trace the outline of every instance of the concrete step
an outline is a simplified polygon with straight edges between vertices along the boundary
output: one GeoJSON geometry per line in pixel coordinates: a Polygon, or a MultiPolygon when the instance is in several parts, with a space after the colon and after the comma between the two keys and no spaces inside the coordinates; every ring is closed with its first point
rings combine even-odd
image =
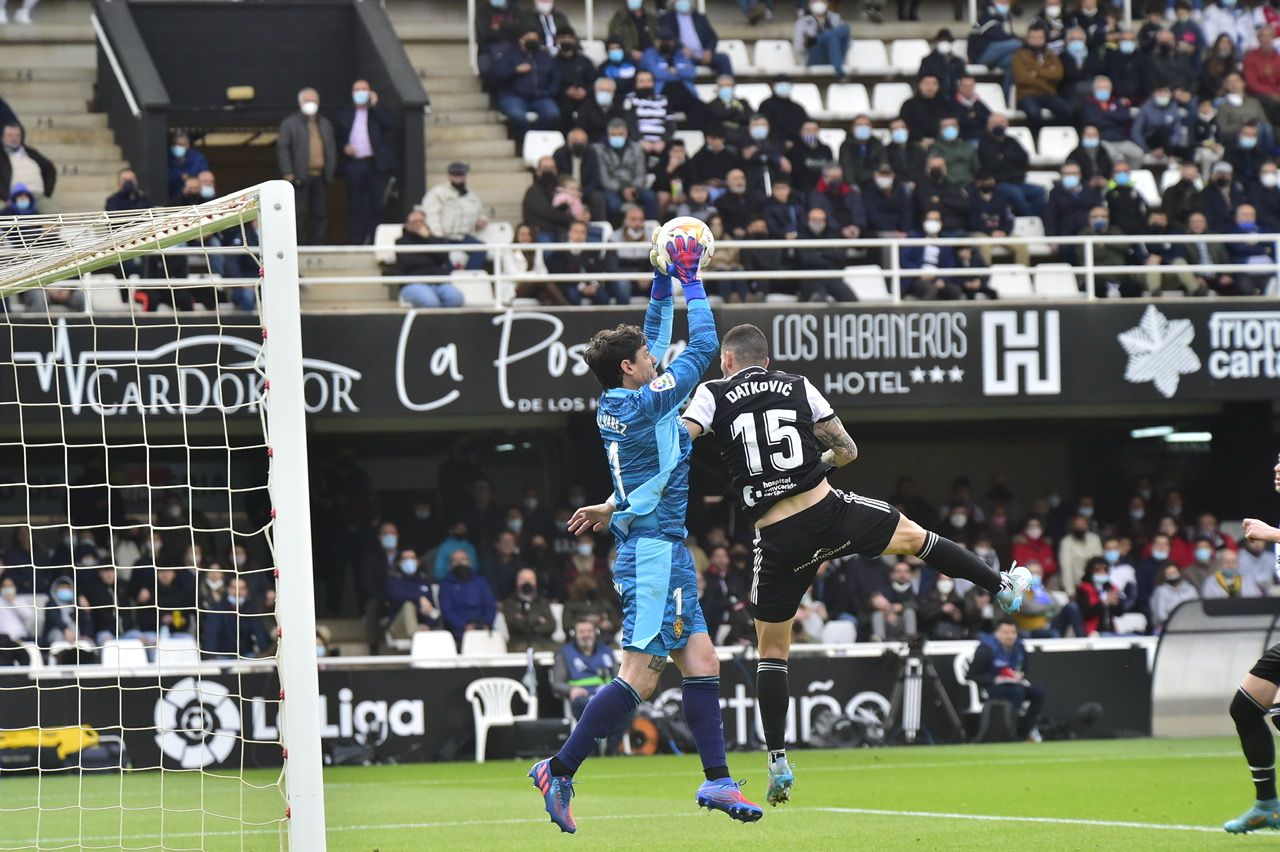
{"type": "MultiPolygon", "coordinates": [[[[492,199],[504,196],[508,193],[519,193],[515,197],[522,197],[533,177],[527,172],[510,171],[506,172],[487,172],[476,169],[468,175],[468,187],[480,194],[481,199],[492,199]]],[[[428,173],[427,186],[433,185],[447,178],[442,167],[439,173],[428,173]]]]}
{"type": "Polygon", "coordinates": [[[102,191],[68,188],[65,184],[65,179],[60,178],[56,185],[54,198],[63,212],[73,212],[100,211],[104,209],[105,199],[115,190],[115,182],[106,183],[101,187],[102,191]]]}
{"type": "Polygon", "coordinates": [[[83,164],[104,161],[115,162],[121,159],[120,148],[113,142],[97,145],[53,142],[41,144],[36,142],[33,134],[30,138],[31,144],[39,149],[41,153],[60,167],[71,164],[83,164]]]}
{"type": "Polygon", "coordinates": [[[90,209],[101,209],[106,197],[116,190],[116,172],[121,165],[111,169],[105,169],[100,173],[59,174],[54,195],[61,202],[63,195],[93,195],[96,199],[90,209]]]}
{"type": "Polygon", "coordinates": [[[496,174],[509,175],[513,173],[526,172],[526,167],[522,160],[508,156],[497,158],[468,158],[463,155],[446,155],[437,150],[433,153],[429,149],[428,154],[430,158],[427,174],[441,180],[447,178],[446,169],[448,163],[460,158],[471,166],[470,178],[477,175],[496,174]]]}
{"type": "Polygon", "coordinates": [[[87,111],[90,94],[54,100],[50,100],[29,94],[12,98],[4,98],[10,107],[19,117],[25,126],[33,123],[33,117],[46,116],[77,115],[87,111]]]}
{"type": "Polygon", "coordinates": [[[74,146],[105,146],[116,147],[115,135],[111,130],[103,128],[72,128],[31,126],[27,128],[26,137],[28,143],[43,150],[53,145],[74,146]]]}
{"type": "Polygon", "coordinates": [[[443,73],[451,73],[456,76],[464,69],[471,70],[471,59],[466,41],[457,42],[425,41],[410,40],[403,41],[406,53],[412,64],[417,68],[439,70],[443,73]]]}
{"type": "MultiPolygon", "coordinates": [[[[39,43],[23,42],[4,38],[0,43],[0,55],[5,69],[19,73],[27,69],[67,68],[96,69],[96,49],[91,40],[81,43],[39,43]]],[[[26,28],[5,27],[0,29],[0,36],[8,36],[13,30],[26,28]]]]}
{"type": "Polygon", "coordinates": [[[444,121],[436,123],[429,119],[426,128],[425,137],[428,145],[443,143],[460,142],[465,140],[484,141],[502,140],[512,146],[507,129],[503,124],[490,122],[472,125],[460,124],[444,121]]]}
{"type": "Polygon", "coordinates": [[[428,94],[434,99],[437,94],[454,93],[469,93],[484,94],[479,79],[474,75],[468,73],[468,76],[442,76],[429,69],[417,69],[428,94]]]}
{"type": "Polygon", "coordinates": [[[461,126],[491,124],[502,125],[503,117],[497,111],[488,109],[486,104],[484,109],[458,110],[436,110],[433,105],[432,113],[427,119],[428,128],[435,126],[461,126]]]}
{"type": "Polygon", "coordinates": [[[103,113],[95,113],[83,111],[77,112],[60,112],[55,115],[45,110],[40,110],[33,113],[20,115],[28,131],[37,128],[66,129],[74,128],[81,129],[108,129],[108,116],[103,113]]]}
{"type": "Polygon", "coordinates": [[[437,157],[473,161],[480,159],[512,158],[514,154],[514,145],[509,139],[473,140],[435,139],[428,141],[427,152],[428,157],[437,157]]]}
{"type": "Polygon", "coordinates": [[[58,169],[59,181],[66,177],[83,176],[114,176],[127,165],[117,152],[112,159],[60,159],[51,158],[58,169]]]}
{"type": "Polygon", "coordinates": [[[351,308],[354,302],[371,303],[384,306],[389,302],[394,303],[389,294],[388,286],[380,283],[360,284],[327,284],[307,285],[303,276],[302,301],[303,307],[339,306],[345,308],[351,308]]]}
{"type": "Polygon", "coordinates": [[[378,265],[371,254],[358,254],[308,253],[305,246],[300,248],[299,270],[301,274],[315,276],[338,274],[363,275],[378,275],[378,265]]]}
{"type": "MultiPolygon", "coordinates": [[[[93,81],[81,79],[61,80],[0,80],[0,85],[4,86],[4,96],[7,102],[24,99],[44,99],[50,101],[68,99],[87,100],[93,96],[93,81]]],[[[1,55],[4,48],[0,48],[1,55]]]]}
{"type": "Polygon", "coordinates": [[[432,116],[449,113],[484,110],[489,110],[489,101],[488,96],[480,92],[433,93],[429,88],[432,116]]]}
{"type": "MultiPolygon", "coordinates": [[[[97,72],[95,67],[57,67],[15,68],[7,66],[0,70],[0,85],[5,85],[6,89],[15,82],[32,81],[80,81],[92,84],[97,78],[97,72]]],[[[7,61],[7,50],[13,48],[5,48],[7,61]]]]}

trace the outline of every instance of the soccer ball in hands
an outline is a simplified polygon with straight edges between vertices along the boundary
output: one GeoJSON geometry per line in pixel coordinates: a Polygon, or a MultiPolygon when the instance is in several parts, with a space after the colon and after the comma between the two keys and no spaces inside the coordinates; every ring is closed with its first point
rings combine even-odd
{"type": "Polygon", "coordinates": [[[714,239],[708,226],[702,220],[688,216],[681,216],[669,221],[655,231],[652,240],[651,262],[661,273],[669,272],[671,261],[666,248],[678,235],[699,242],[703,248],[700,263],[700,268],[706,267],[714,253],[714,239]]]}

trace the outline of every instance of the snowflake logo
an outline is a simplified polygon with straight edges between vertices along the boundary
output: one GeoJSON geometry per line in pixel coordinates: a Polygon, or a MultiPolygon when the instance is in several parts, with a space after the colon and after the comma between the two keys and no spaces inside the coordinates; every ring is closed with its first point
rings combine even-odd
{"type": "Polygon", "coordinates": [[[1200,370],[1202,363],[1191,347],[1195,332],[1191,321],[1186,319],[1169,320],[1153,304],[1146,308],[1139,325],[1118,335],[1118,341],[1129,357],[1124,377],[1130,383],[1152,382],[1157,390],[1166,398],[1171,398],[1176,392],[1182,375],[1192,374],[1200,370]]]}

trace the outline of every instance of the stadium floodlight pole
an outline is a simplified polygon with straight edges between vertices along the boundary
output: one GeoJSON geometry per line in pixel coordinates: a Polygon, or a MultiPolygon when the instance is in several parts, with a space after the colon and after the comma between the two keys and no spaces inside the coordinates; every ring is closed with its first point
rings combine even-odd
{"type": "Polygon", "coordinates": [[[320,745],[318,677],[315,649],[315,628],[307,449],[303,382],[298,260],[293,186],[284,180],[263,183],[260,196],[260,233],[263,270],[261,293],[266,377],[266,416],[274,512],[272,546],[278,575],[276,616],[279,626],[278,662],[282,694],[280,712],[288,800],[290,849],[323,852],[326,847],[322,759],[320,745]]]}

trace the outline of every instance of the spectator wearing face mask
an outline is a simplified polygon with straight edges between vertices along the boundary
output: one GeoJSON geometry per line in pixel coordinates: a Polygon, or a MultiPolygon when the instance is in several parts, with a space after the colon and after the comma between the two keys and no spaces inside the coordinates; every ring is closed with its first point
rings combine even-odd
{"type": "MultiPolygon", "coordinates": [[[[797,236],[796,248],[791,251],[792,268],[814,271],[820,270],[841,271],[845,264],[845,251],[839,248],[805,247],[807,241],[840,239],[841,234],[829,224],[825,210],[819,207],[812,207],[807,211],[806,225],[797,236]]],[[[804,279],[799,282],[799,295],[802,302],[825,302],[829,299],[839,302],[853,302],[858,300],[846,282],[840,277],[819,279],[804,279]]]]}
{"type": "Polygon", "coordinates": [[[1109,33],[1109,25],[1106,14],[1100,9],[1098,0],[1080,0],[1078,7],[1067,19],[1069,27],[1078,28],[1084,32],[1090,51],[1101,51],[1107,44],[1109,33]]]}
{"type": "Polygon", "coordinates": [[[1182,569],[1172,562],[1168,562],[1160,567],[1160,582],[1152,592],[1149,607],[1149,628],[1156,633],[1161,632],[1170,615],[1183,602],[1199,599],[1200,595],[1196,587],[1186,579],[1182,569]]]}
{"type": "MultiPolygon", "coordinates": [[[[1169,241],[1168,237],[1182,234],[1181,229],[1171,225],[1164,210],[1152,210],[1148,214],[1146,227],[1144,232],[1148,237],[1144,244],[1152,265],[1160,269],[1175,269],[1188,265],[1187,244],[1169,241]]],[[[1188,271],[1160,271],[1154,269],[1147,275],[1147,288],[1150,293],[1157,295],[1164,291],[1181,290],[1184,295],[1194,295],[1199,288],[1196,277],[1188,271]]],[[[1138,512],[1144,511],[1140,497],[1135,497],[1138,512]]],[[[1141,514],[1133,523],[1140,535],[1141,514]]]]}
{"type": "MultiPolygon", "coordinates": [[[[460,521],[456,521],[448,528],[448,534],[438,547],[435,564],[432,570],[431,577],[435,582],[442,582],[448,575],[451,569],[451,560],[456,551],[460,551],[465,555],[469,566],[474,567],[478,562],[476,549],[468,537],[468,529],[466,524],[460,521]]],[[[388,540],[384,532],[381,543],[385,550],[388,540]]]]}
{"type": "Polygon", "coordinates": [[[948,102],[952,101],[959,82],[966,74],[965,65],[962,59],[954,53],[954,39],[950,29],[943,28],[938,31],[933,40],[933,50],[923,58],[917,73],[917,82],[927,76],[932,76],[938,81],[941,97],[948,102]]]}
{"type": "Polygon", "coordinates": [[[517,575],[514,592],[502,601],[501,608],[509,632],[508,651],[514,653],[522,653],[529,648],[539,651],[553,651],[559,646],[550,638],[556,629],[555,617],[546,598],[539,595],[536,572],[525,568],[517,575]]]}
{"type": "MultiPolygon", "coordinates": [[[[965,298],[961,285],[937,274],[935,270],[956,267],[955,253],[953,247],[927,244],[906,246],[901,249],[900,267],[905,270],[921,270],[921,275],[901,278],[904,297],[921,300],[954,300],[965,298]]],[[[924,212],[921,231],[912,231],[909,235],[916,238],[938,236],[942,233],[943,223],[941,211],[931,208],[924,212]]]]}
{"type": "Polygon", "coordinates": [[[1260,131],[1256,122],[1248,121],[1241,129],[1233,145],[1226,150],[1226,161],[1232,165],[1236,179],[1247,186],[1257,185],[1262,165],[1268,158],[1261,145],[1260,131]]]}
{"type": "Polygon", "coordinates": [[[1008,200],[1017,216],[1040,216],[1045,203],[1045,194],[1043,188],[1026,182],[1026,172],[1029,165],[1029,156],[1020,143],[1007,135],[1008,119],[1003,115],[993,114],[988,123],[988,133],[978,146],[979,160],[984,171],[990,173],[996,182],[996,191],[1008,200]]]}
{"type": "Polygon", "coordinates": [[[786,156],[781,142],[773,137],[767,120],[761,115],[757,114],[750,119],[748,130],[749,138],[743,145],[741,149],[743,168],[750,186],[755,190],[766,195],[771,194],[771,184],[773,179],[783,177],[789,178],[792,171],[792,163],[786,156]]]}
{"type": "Polygon", "coordinates": [[[916,184],[913,196],[915,220],[923,223],[926,210],[936,210],[941,214],[942,236],[964,236],[967,232],[969,200],[966,190],[948,177],[945,159],[940,156],[930,155],[926,162],[926,172],[921,181],[916,184]]]}
{"type": "Polygon", "coordinates": [[[1269,147],[1274,137],[1273,129],[1267,114],[1258,98],[1246,93],[1244,78],[1240,73],[1232,72],[1225,77],[1224,84],[1225,94],[1217,103],[1217,111],[1215,122],[1220,132],[1220,142],[1229,149],[1248,122],[1254,122],[1258,128],[1266,146],[1269,147]]]}
{"type": "MultiPolygon", "coordinates": [[[[969,209],[967,226],[970,233],[976,237],[1004,238],[1011,234],[1014,226],[1014,214],[1007,197],[997,193],[995,178],[985,171],[979,174],[969,193],[969,209]]],[[[1010,247],[1017,263],[1026,265],[1030,263],[1029,250],[1024,244],[1014,244],[1010,247]]],[[[987,264],[991,263],[993,246],[986,244],[978,248],[987,264]]]]}
{"type": "Polygon", "coordinates": [[[1137,579],[1136,570],[1129,557],[1129,542],[1114,535],[1110,535],[1103,539],[1103,558],[1107,563],[1111,585],[1119,590],[1124,601],[1126,611],[1131,611],[1136,603],[1137,591],[1137,579]]]}
{"type": "Polygon", "coordinates": [[[872,596],[871,632],[876,641],[899,641],[918,635],[918,613],[921,603],[919,595],[913,586],[911,566],[906,561],[898,561],[892,568],[888,584],[872,596]]]}
{"type": "Polygon", "coordinates": [[[1107,562],[1101,557],[1091,557],[1084,565],[1082,578],[1075,590],[1075,601],[1080,610],[1086,636],[1115,634],[1114,618],[1125,613],[1125,601],[1121,590],[1112,584],[1107,562]]]}
{"type": "Polygon", "coordinates": [[[1255,584],[1265,592],[1276,583],[1275,571],[1276,563],[1274,547],[1267,542],[1246,538],[1238,554],[1238,569],[1241,575],[1252,579],[1255,584]]]}
{"type": "Polygon", "coordinates": [[[803,194],[799,194],[800,201],[794,200],[792,187],[787,180],[779,180],[773,184],[773,193],[765,204],[762,212],[769,227],[769,236],[774,239],[789,239],[793,240],[797,238],[806,215],[807,208],[803,204],[803,194]]]}
{"type": "Polygon", "coordinates": [[[1212,540],[1205,538],[1197,538],[1192,543],[1193,547],[1191,564],[1185,568],[1184,575],[1196,590],[1202,590],[1206,580],[1212,576],[1218,569],[1212,540]]]}
{"type": "Polygon", "coordinates": [[[1020,534],[1014,537],[1012,547],[1012,560],[1025,565],[1033,562],[1040,565],[1043,577],[1047,582],[1057,576],[1059,569],[1052,540],[1045,535],[1043,523],[1039,518],[1032,517],[1025,522],[1020,534]]]}
{"type": "MultiPolygon", "coordinates": [[[[557,292],[563,293],[567,304],[590,304],[605,305],[614,300],[621,304],[630,299],[631,282],[598,280],[595,276],[617,271],[617,259],[613,253],[588,250],[582,247],[576,247],[567,250],[550,253],[546,259],[547,272],[554,274],[572,274],[582,276],[582,281],[557,285],[557,292]]],[[[583,246],[588,242],[589,231],[586,223],[578,221],[570,225],[566,241],[579,246],[583,246]]]]}
{"type": "Polygon", "coordinates": [[[1201,588],[1201,596],[1205,599],[1227,599],[1258,598],[1263,596],[1263,591],[1253,577],[1240,573],[1237,552],[1224,548],[1217,552],[1217,569],[1205,579],[1201,588]]]}
{"type": "MultiPolygon", "coordinates": [[[[1094,264],[1105,267],[1132,266],[1141,266],[1147,263],[1149,258],[1142,243],[1108,242],[1094,244],[1094,264]]],[[[1134,275],[1114,273],[1100,273],[1095,276],[1095,295],[1100,298],[1124,297],[1128,298],[1140,296],[1145,290],[1145,282],[1134,275]]],[[[1090,211],[1089,225],[1081,231],[1080,236],[1122,236],[1126,233],[1110,221],[1110,213],[1106,207],[1096,207],[1090,211]]]]}
{"type": "Polygon", "coordinates": [[[414,633],[422,629],[436,629],[439,625],[440,614],[433,597],[430,580],[421,567],[417,555],[413,550],[405,549],[399,553],[394,568],[387,573],[386,592],[388,611],[391,615],[388,631],[392,638],[402,640],[411,639],[414,633]]]}
{"type": "Polygon", "coordinates": [[[1137,36],[1130,28],[1123,28],[1114,49],[1109,47],[1104,52],[1104,74],[1112,81],[1113,87],[1112,97],[1135,104],[1143,101],[1152,90],[1154,85],[1149,57],[1138,52],[1137,36]]]}
{"type": "Polygon", "coordinates": [[[1194,47],[1188,42],[1179,42],[1174,32],[1162,26],[1154,35],[1154,44],[1149,56],[1149,60],[1152,80],[1157,84],[1166,84],[1173,91],[1181,89],[1189,93],[1197,90],[1199,85],[1198,54],[1194,47]]]}
{"type": "Polygon", "coordinates": [[[1102,73],[1104,68],[1100,50],[1092,47],[1087,39],[1086,31],[1079,27],[1068,27],[1060,59],[1063,65],[1064,76],[1059,88],[1059,94],[1066,99],[1078,113],[1084,101],[1091,93],[1093,78],[1102,73]]]}
{"type": "Polygon", "coordinates": [[[479,73],[486,86],[492,82],[492,70],[498,55],[511,49],[524,31],[523,23],[513,0],[482,0],[477,5],[475,23],[479,73]]]}
{"type": "Polygon", "coordinates": [[[1069,629],[1075,637],[1082,638],[1086,635],[1079,608],[1074,601],[1067,601],[1062,607],[1046,586],[1042,566],[1033,560],[1025,565],[1032,575],[1030,587],[1025,594],[1021,609],[1012,616],[1021,635],[1036,638],[1065,638],[1069,629]]]}
{"type": "Polygon", "coordinates": [[[721,75],[717,80],[717,88],[715,97],[708,104],[710,120],[714,125],[719,127],[737,143],[741,144],[748,139],[747,128],[752,112],[751,107],[743,100],[736,95],[734,78],[730,75],[721,75]]]}
{"type": "Polygon", "coordinates": [[[202,152],[192,147],[189,135],[185,132],[179,131],[172,136],[169,153],[169,197],[177,197],[181,195],[184,182],[189,178],[197,177],[200,172],[210,170],[208,160],[202,152]]]}
{"type": "Polygon", "coordinates": [[[713,127],[706,132],[706,144],[689,159],[688,170],[689,180],[693,183],[704,184],[709,187],[711,202],[718,202],[725,190],[725,186],[729,173],[741,167],[741,159],[736,148],[727,144],[727,133],[723,128],[713,127]]]}
{"type": "Polygon", "coordinates": [[[1113,160],[1126,160],[1134,167],[1140,167],[1146,153],[1131,139],[1131,123],[1130,102],[1116,93],[1111,79],[1105,75],[1094,77],[1092,94],[1085,100],[1082,115],[1083,122],[1098,129],[1102,145],[1113,160]]]}
{"type": "Polygon", "coordinates": [[[1110,153],[1101,143],[1101,133],[1098,127],[1087,123],[1082,129],[1080,143],[1068,156],[1068,161],[1079,166],[1082,182],[1102,192],[1106,190],[1114,170],[1114,162],[1110,153]]]}
{"type": "Polygon", "coordinates": [[[1240,206],[1247,203],[1243,186],[1235,179],[1234,170],[1229,162],[1224,161],[1214,164],[1211,173],[1211,181],[1199,195],[1200,209],[1204,213],[1210,233],[1229,233],[1234,231],[1236,213],[1240,206]]]}
{"type": "Polygon", "coordinates": [[[941,119],[938,137],[928,149],[928,157],[941,156],[945,160],[947,173],[951,179],[962,186],[967,186],[975,180],[980,167],[977,149],[970,143],[960,138],[958,119],[952,116],[941,119]]]}
{"type": "Polygon", "coordinates": [[[1061,588],[1070,595],[1074,595],[1077,587],[1085,575],[1085,565],[1092,558],[1102,556],[1102,543],[1098,535],[1090,527],[1090,516],[1082,513],[1077,513],[1071,520],[1068,533],[1059,545],[1058,559],[1061,588]]]}
{"type": "Polygon", "coordinates": [[[1027,34],[1025,45],[1014,54],[1011,69],[1018,96],[1017,108],[1026,113],[1033,134],[1037,133],[1044,120],[1041,112],[1046,111],[1052,114],[1055,123],[1068,123],[1075,113],[1072,105],[1058,94],[1060,86],[1065,76],[1065,69],[1059,57],[1048,46],[1048,32],[1044,27],[1033,24],[1027,34]]]}
{"type": "Polygon", "coordinates": [[[616,40],[631,60],[638,61],[645,50],[652,46],[659,28],[659,17],[646,7],[645,0],[625,0],[625,8],[617,10],[610,20],[608,30],[610,41],[610,48],[616,40]]]}
{"type": "Polygon", "coordinates": [[[899,118],[890,121],[890,141],[884,148],[882,157],[904,181],[913,184],[921,180],[925,172],[927,159],[924,147],[916,140],[912,138],[904,121],[899,118]]]}
{"type": "MultiPolygon", "coordinates": [[[[592,84],[592,96],[576,104],[573,111],[562,114],[562,123],[586,133],[589,145],[605,141],[608,123],[616,118],[628,122],[630,136],[638,136],[638,129],[634,126],[635,113],[628,109],[627,95],[614,80],[606,76],[599,76],[592,84]]],[[[573,134],[571,128],[565,135],[573,134]]]]}
{"type": "Polygon", "coordinates": [[[956,590],[956,583],[951,577],[939,576],[935,583],[920,597],[919,618],[921,632],[929,639],[942,641],[967,638],[968,633],[964,623],[964,599],[956,590]]]}
{"type": "Polygon", "coordinates": [[[822,208],[827,214],[828,223],[839,230],[841,236],[847,239],[857,239],[867,227],[867,215],[861,192],[858,187],[845,182],[841,166],[835,162],[829,162],[824,168],[822,177],[808,197],[808,208],[822,208]]]}
{"type": "Polygon", "coordinates": [[[1274,159],[1268,159],[1262,163],[1259,172],[1258,182],[1248,187],[1246,196],[1249,203],[1255,207],[1260,231],[1264,233],[1280,233],[1280,172],[1274,159]]]}
{"type": "Polygon", "coordinates": [[[811,119],[803,107],[792,99],[793,83],[788,76],[779,76],[772,85],[772,95],[761,103],[758,112],[767,118],[777,137],[787,143],[793,143],[798,140],[803,125],[811,119]]]}
{"type": "Polygon", "coordinates": [[[868,229],[877,235],[883,237],[904,238],[913,228],[914,215],[911,194],[906,184],[899,180],[892,166],[883,162],[876,170],[872,180],[863,189],[864,203],[867,209],[868,229]]]}
{"type": "Polygon", "coordinates": [[[844,80],[844,65],[850,42],[850,30],[839,14],[830,10],[827,0],[809,0],[807,11],[800,11],[793,32],[793,45],[796,57],[804,57],[806,66],[829,65],[833,67],[838,82],[844,80]]]}
{"type": "MultiPolygon", "coordinates": [[[[987,5],[970,32],[968,43],[968,55],[971,62],[999,70],[1007,75],[1010,70],[1014,53],[1022,47],[1022,41],[1016,37],[1013,31],[1010,14],[1011,10],[1008,2],[999,1],[987,5]]],[[[1009,88],[1011,80],[1006,79],[1005,88],[1009,88]]]]}
{"type": "Polygon", "coordinates": [[[980,98],[977,93],[975,77],[965,76],[959,80],[953,102],[954,109],[959,122],[961,138],[971,141],[979,140],[986,131],[988,120],[993,112],[980,98]]]}
{"type": "Polygon", "coordinates": [[[694,65],[710,68],[717,74],[733,74],[731,59],[726,54],[717,52],[718,36],[707,15],[694,9],[694,0],[674,0],[669,9],[662,17],[659,24],[660,29],[668,29],[677,34],[678,48],[694,65]]]}
{"type": "Polygon", "coordinates": [[[791,165],[790,178],[792,185],[798,192],[807,193],[813,190],[822,178],[826,166],[835,160],[832,149],[819,138],[819,124],[815,121],[808,121],[802,127],[800,137],[785,154],[791,165]]]}
{"type": "Polygon", "coordinates": [[[1188,129],[1183,122],[1181,108],[1173,100],[1170,86],[1162,84],[1156,87],[1152,97],[1145,101],[1140,109],[1131,129],[1131,140],[1158,161],[1168,159],[1170,149],[1184,147],[1188,129]]]}
{"type": "Polygon", "coordinates": [[[607,145],[596,145],[595,151],[600,167],[600,183],[604,193],[606,209],[611,221],[619,221],[623,204],[641,204],[647,214],[656,217],[656,197],[646,184],[648,172],[644,153],[639,143],[629,140],[626,123],[619,119],[610,122],[607,145]]]}
{"type": "Polygon", "coordinates": [[[876,169],[884,160],[884,144],[874,135],[871,120],[866,115],[855,117],[845,142],[841,146],[838,157],[846,182],[861,186],[872,182],[876,169]]]}
{"type": "Polygon", "coordinates": [[[154,206],[151,200],[139,187],[137,175],[131,168],[124,168],[117,174],[117,191],[106,199],[104,209],[109,212],[149,209],[154,206]]]}
{"type": "Polygon", "coordinates": [[[900,117],[904,122],[912,138],[917,139],[922,146],[927,147],[938,137],[941,119],[954,115],[950,100],[941,93],[938,79],[931,75],[924,75],[919,78],[916,94],[903,103],[900,112],[900,117]]]}
{"type": "Polygon", "coordinates": [[[457,642],[461,644],[463,634],[467,631],[492,628],[496,612],[495,600],[489,584],[482,578],[473,572],[474,560],[464,549],[456,549],[446,555],[448,572],[440,587],[440,613],[445,626],[453,633],[457,642]]]}
{"type": "Polygon", "coordinates": [[[561,116],[558,100],[561,89],[560,73],[551,56],[545,49],[538,31],[528,30],[520,38],[517,49],[503,54],[495,65],[494,71],[498,110],[505,116],[518,144],[529,127],[549,130],[558,128],[561,116]]]}
{"type": "Polygon", "coordinates": [[[1194,162],[1183,162],[1180,167],[1180,179],[1163,191],[1160,208],[1168,215],[1170,222],[1179,227],[1187,227],[1190,215],[1199,210],[1199,195],[1202,188],[1200,169],[1194,162]]]}
{"type": "Polygon", "coordinates": [[[1228,37],[1239,53],[1244,53],[1258,46],[1258,36],[1251,9],[1241,7],[1237,0],[1214,0],[1202,8],[1201,26],[1207,43],[1216,43],[1221,36],[1228,37]]]}
{"type": "Polygon", "coordinates": [[[1056,55],[1063,53],[1066,35],[1068,29],[1067,18],[1060,0],[1049,0],[1033,20],[1032,26],[1038,26],[1046,30],[1046,47],[1056,55]]]}
{"type": "MultiPolygon", "coordinates": [[[[1049,194],[1044,211],[1043,220],[1047,236],[1068,236],[1075,235],[1088,226],[1090,210],[1102,205],[1102,196],[1098,189],[1085,183],[1082,179],[1080,166],[1074,162],[1069,161],[1062,168],[1060,180],[1055,183],[1049,194]]],[[[1063,245],[1051,244],[1051,249],[1060,255],[1063,260],[1069,263],[1078,263],[1081,256],[1080,247],[1073,245],[1063,245]]]]}
{"type": "MultiPolygon", "coordinates": [[[[36,195],[26,184],[16,183],[11,186],[7,205],[0,211],[0,215],[9,216],[21,216],[36,215],[40,212],[36,202],[36,195]]],[[[12,232],[6,233],[7,242],[16,247],[21,247],[37,238],[38,232],[28,228],[18,228],[16,234],[12,232]]]]}
{"type": "MultiPolygon", "coordinates": [[[[1233,264],[1270,266],[1274,265],[1275,250],[1273,241],[1258,239],[1259,229],[1256,219],[1256,212],[1252,206],[1246,203],[1237,208],[1235,227],[1228,232],[1240,235],[1241,239],[1227,244],[1227,250],[1233,264]]],[[[1231,289],[1218,291],[1224,295],[1256,295],[1262,292],[1270,279],[1270,274],[1244,274],[1234,275],[1234,285],[1231,289]]]]}
{"type": "Polygon", "coordinates": [[[605,643],[612,643],[620,624],[620,617],[616,599],[609,587],[593,575],[580,575],[570,584],[562,616],[563,622],[573,624],[586,620],[599,630],[599,639],[605,643]]]}
{"type": "Polygon", "coordinates": [[[1139,234],[1144,231],[1147,223],[1148,209],[1145,199],[1137,190],[1132,179],[1132,173],[1128,164],[1122,161],[1116,164],[1111,185],[1104,197],[1104,202],[1109,212],[1112,224],[1124,234],[1139,234]]]}

